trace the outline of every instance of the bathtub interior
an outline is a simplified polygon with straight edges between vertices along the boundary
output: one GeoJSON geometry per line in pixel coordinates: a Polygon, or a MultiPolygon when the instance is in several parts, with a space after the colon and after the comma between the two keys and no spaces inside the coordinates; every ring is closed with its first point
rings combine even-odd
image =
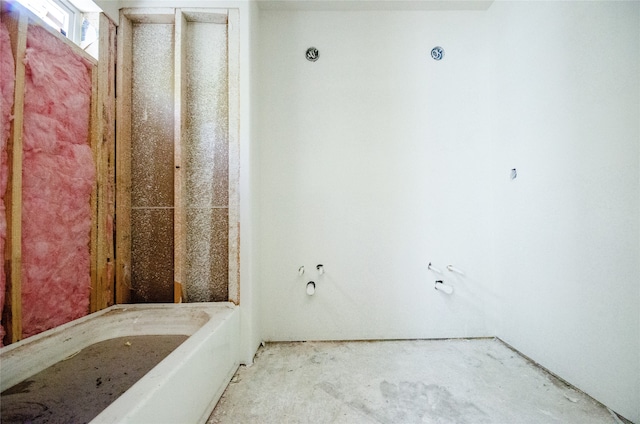
{"type": "Polygon", "coordinates": [[[0,382],[1,392],[60,361],[73,355],[88,346],[109,339],[145,335],[187,335],[187,339],[148,373],[101,413],[93,422],[151,422],[166,421],[167,416],[182,409],[173,407],[174,412],[167,411],[168,399],[179,398],[182,391],[191,384],[198,384],[202,389],[185,400],[185,405],[190,405],[189,422],[200,422],[206,419],[238,366],[239,330],[238,307],[229,302],[170,304],[143,304],[117,305],[74,321],[1,349],[2,375],[0,382]]]}
{"type": "Polygon", "coordinates": [[[91,421],[140,380],[189,337],[185,335],[146,335],[115,338],[96,343],[30,377],[1,393],[0,412],[3,423],[43,423],[48,422],[87,423],[91,421]]]}

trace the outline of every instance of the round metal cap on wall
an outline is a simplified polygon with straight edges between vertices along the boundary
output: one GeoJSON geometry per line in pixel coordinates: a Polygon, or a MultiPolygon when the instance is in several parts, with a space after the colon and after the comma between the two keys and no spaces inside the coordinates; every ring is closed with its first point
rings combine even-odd
{"type": "Polygon", "coordinates": [[[311,48],[308,48],[305,55],[307,60],[314,62],[318,60],[319,58],[319,53],[318,49],[314,47],[309,47],[311,48]]]}
{"type": "Polygon", "coordinates": [[[434,60],[438,61],[443,59],[445,53],[443,48],[439,46],[435,46],[431,51],[431,56],[434,60]]]}

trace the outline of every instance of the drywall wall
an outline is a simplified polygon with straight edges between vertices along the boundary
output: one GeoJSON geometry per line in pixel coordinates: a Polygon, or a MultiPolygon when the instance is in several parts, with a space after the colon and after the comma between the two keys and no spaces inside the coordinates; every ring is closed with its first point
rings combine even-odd
{"type": "Polygon", "coordinates": [[[258,218],[260,214],[257,189],[259,177],[258,169],[259,141],[257,136],[259,129],[256,117],[259,106],[258,101],[249,101],[245,96],[256,93],[259,82],[259,63],[256,59],[260,32],[259,12],[254,1],[245,9],[241,9],[241,43],[245,42],[241,51],[240,68],[241,90],[241,105],[241,138],[240,161],[240,272],[241,276],[240,289],[241,319],[241,363],[252,365],[254,355],[262,339],[259,309],[260,288],[257,276],[257,266],[259,257],[258,244],[255,237],[258,218]]]}
{"type": "Polygon", "coordinates": [[[260,130],[255,135],[259,144],[259,271],[264,339],[273,340],[365,339],[493,336],[492,244],[490,223],[488,140],[486,12],[414,12],[390,11],[317,12],[260,10],[259,80],[260,130]],[[464,277],[448,272],[440,276],[427,270],[430,261],[441,269],[452,263],[467,273],[464,277]],[[434,290],[435,279],[443,279],[456,290],[451,297],[434,290]],[[430,57],[431,48],[439,45],[445,47],[445,59],[438,62],[430,57]],[[319,49],[319,61],[308,62],[304,53],[311,45],[319,49]],[[306,295],[306,283],[316,282],[315,296],[306,295]],[[326,272],[320,277],[314,267],[322,263],[326,272]],[[298,276],[300,266],[305,266],[305,274],[298,276]]]}
{"type": "Polygon", "coordinates": [[[498,174],[496,181],[496,276],[500,284],[501,326],[496,334],[525,354],[634,422],[640,422],[640,288],[639,239],[640,3],[636,2],[496,2],[489,11],[493,24],[494,83],[493,148],[498,174]],[[518,177],[510,182],[508,169],[517,167],[518,177]]]}
{"type": "Polygon", "coordinates": [[[317,12],[262,10],[260,15],[259,140],[260,155],[255,168],[259,175],[259,270],[263,335],[267,340],[430,337],[496,335],[631,420],[638,421],[640,359],[639,264],[639,89],[638,2],[496,2],[487,12],[317,12]],[[429,260],[441,268],[452,262],[468,273],[464,278],[445,272],[445,280],[455,288],[454,296],[444,297],[431,288],[436,276],[425,270],[429,260]],[[435,63],[427,55],[435,44],[445,47],[445,60],[435,63]],[[312,45],[320,50],[320,58],[315,64],[304,60],[304,51],[312,45]],[[305,283],[316,281],[315,296],[305,295],[305,283]],[[318,277],[314,266],[323,263],[326,273],[318,277]],[[510,168],[516,168],[519,176],[511,182],[510,168]],[[305,275],[296,273],[304,265],[305,275]]]}

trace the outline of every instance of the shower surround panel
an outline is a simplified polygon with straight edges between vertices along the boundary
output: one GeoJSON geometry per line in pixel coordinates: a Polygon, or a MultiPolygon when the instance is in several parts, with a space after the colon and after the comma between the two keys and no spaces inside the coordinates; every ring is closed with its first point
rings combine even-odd
{"type": "Polygon", "coordinates": [[[228,289],[229,167],[227,25],[199,22],[187,22],[186,40],[187,94],[186,135],[182,146],[186,176],[184,206],[186,214],[186,264],[187,298],[191,301],[223,301],[228,299],[228,289]]]}
{"type": "Polygon", "coordinates": [[[123,301],[144,302],[205,302],[230,300],[229,282],[237,293],[237,279],[232,278],[237,264],[229,259],[237,257],[237,170],[235,164],[230,175],[230,164],[237,161],[236,135],[230,124],[230,111],[236,107],[229,93],[234,91],[233,51],[230,45],[234,32],[229,30],[229,16],[238,13],[214,9],[167,9],[147,11],[143,9],[122,9],[120,44],[131,50],[122,51],[120,75],[121,86],[132,85],[122,91],[119,140],[121,156],[119,173],[124,183],[119,186],[120,206],[125,212],[120,223],[129,227],[120,230],[119,246],[128,246],[126,231],[130,231],[130,269],[124,250],[121,256],[119,286],[131,293],[131,298],[123,301]],[[131,272],[130,285],[126,277],[129,268],[131,272]],[[132,185],[129,195],[127,181],[132,185]],[[130,119],[130,134],[127,123],[130,119]]]}
{"type": "Polygon", "coordinates": [[[174,133],[174,49],[172,24],[134,24],[133,28],[131,114],[132,129],[131,136],[131,198],[132,302],[173,302],[173,275],[174,253],[173,228],[174,224],[174,181],[173,177],[174,133]]]}

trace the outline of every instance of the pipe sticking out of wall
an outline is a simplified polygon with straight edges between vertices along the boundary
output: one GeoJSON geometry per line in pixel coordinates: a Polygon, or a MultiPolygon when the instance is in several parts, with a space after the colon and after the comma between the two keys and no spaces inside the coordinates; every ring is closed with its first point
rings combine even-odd
{"type": "Polygon", "coordinates": [[[316,285],[315,284],[312,280],[307,283],[306,290],[307,295],[311,296],[315,294],[316,285]]]}
{"type": "Polygon", "coordinates": [[[453,292],[453,287],[452,287],[448,285],[444,284],[442,280],[437,280],[435,283],[435,289],[440,291],[446,294],[451,295],[453,292]]]}
{"type": "Polygon", "coordinates": [[[436,273],[441,274],[442,274],[442,271],[439,269],[434,267],[431,262],[429,262],[428,267],[428,269],[436,273]]]}
{"type": "Polygon", "coordinates": [[[466,274],[463,271],[457,268],[452,265],[448,265],[447,268],[450,271],[464,276],[466,274]]]}

